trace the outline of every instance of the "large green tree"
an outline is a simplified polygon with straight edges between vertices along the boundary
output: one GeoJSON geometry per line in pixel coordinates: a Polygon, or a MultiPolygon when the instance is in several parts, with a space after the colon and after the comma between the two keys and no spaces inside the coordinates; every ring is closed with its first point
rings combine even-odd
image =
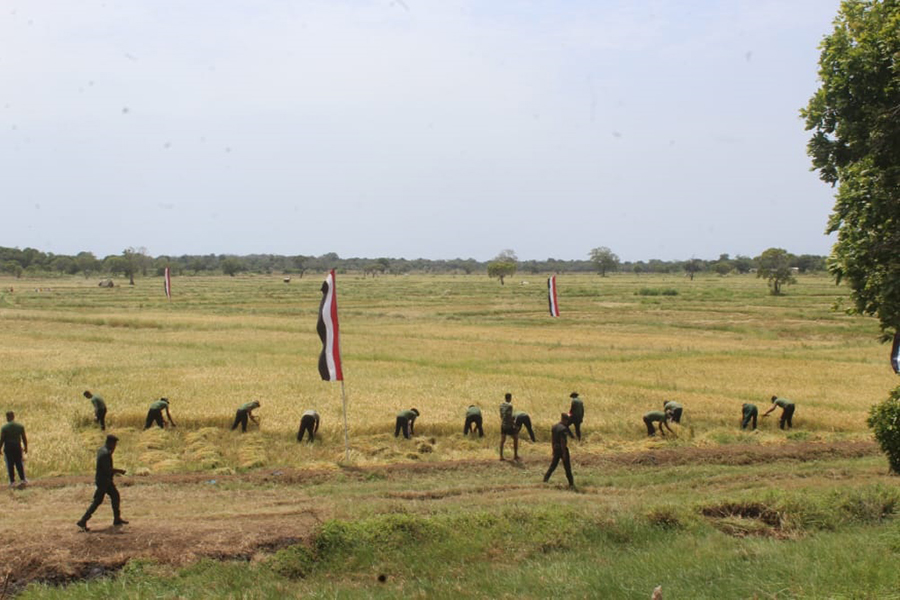
{"type": "Polygon", "coordinates": [[[770,290],[773,295],[781,295],[783,285],[796,283],[790,263],[791,256],[786,250],[778,248],[769,248],[762,253],[757,259],[758,265],[757,277],[767,279],[770,290]]]}
{"type": "Polygon", "coordinates": [[[896,0],[844,0],[834,23],[834,31],[822,40],[819,64],[820,87],[801,112],[812,135],[808,145],[808,152],[821,179],[837,187],[836,201],[827,228],[828,233],[838,233],[828,267],[836,280],[848,282],[857,312],[877,316],[884,333],[900,330],[900,3],[896,0]]]}
{"type": "MultiPolygon", "coordinates": [[[[900,329],[900,0],[844,0],[834,23],[834,31],[822,41],[819,65],[820,87],[802,112],[808,129],[814,132],[807,149],[822,180],[838,187],[835,205],[826,232],[838,234],[828,265],[836,280],[848,282],[857,312],[878,317],[885,340],[900,329]]],[[[868,423],[889,459],[892,471],[900,471],[900,390],[898,386],[885,401],[872,407],[868,423]]]]}
{"type": "Polygon", "coordinates": [[[590,260],[595,266],[601,276],[605,277],[607,272],[617,270],[620,263],[619,257],[607,247],[598,247],[592,249],[589,254],[590,260]]]}
{"type": "Polygon", "coordinates": [[[499,278],[501,285],[505,285],[505,277],[511,277],[516,273],[518,260],[516,253],[511,248],[500,252],[488,265],[487,271],[490,278],[499,278]]]}

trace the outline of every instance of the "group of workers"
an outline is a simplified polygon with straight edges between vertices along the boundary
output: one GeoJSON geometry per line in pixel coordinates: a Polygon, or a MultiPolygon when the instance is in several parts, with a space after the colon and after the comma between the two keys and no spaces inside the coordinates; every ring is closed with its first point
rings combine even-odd
{"type": "MultiPolygon", "coordinates": [[[[91,504],[76,526],[88,532],[87,522],[107,495],[111,500],[115,527],[129,523],[121,517],[119,494],[114,482],[114,476],[124,474],[126,470],[114,468],[112,459],[118,440],[115,435],[107,435],[104,445],[97,452],[95,476],[95,491],[91,504]]],[[[584,404],[577,392],[571,392],[569,412],[560,413],[560,420],[551,429],[551,463],[543,478],[547,483],[559,463],[563,464],[569,487],[574,487],[568,444],[568,438],[581,440],[581,428],[584,418],[584,404]]],[[[13,411],[6,412],[6,422],[0,429],[0,451],[5,457],[11,489],[16,486],[15,475],[19,478],[19,485],[27,484],[22,456],[28,452],[28,443],[24,426],[17,422],[13,411]]],[[[513,410],[512,393],[507,393],[499,407],[501,437],[499,449],[500,460],[505,460],[504,449],[507,437],[511,437],[513,444],[513,460],[519,461],[518,446],[519,434],[524,427],[532,441],[536,441],[529,413],[513,410]]],[[[680,423],[684,409],[680,403],[670,400],[663,402],[663,411],[651,411],[642,416],[650,437],[656,434],[656,423],[660,434],[665,435],[664,427],[673,433],[668,421],[680,423]]],[[[146,417],[144,430],[156,425],[176,427],[169,411],[170,400],[163,397],[151,404],[146,417]]],[[[398,438],[401,432],[407,440],[414,434],[414,424],[420,413],[418,409],[412,408],[397,413],[394,436],[398,438]]],[[[788,399],[771,396],[772,406],[762,416],[769,416],[777,407],[782,409],[779,425],[780,429],[791,428],[796,405],[788,399]]],[[[259,425],[259,419],[252,412],[261,406],[259,401],[252,401],[238,406],[231,431],[241,427],[242,432],[246,432],[249,420],[259,425]]],[[[307,435],[311,443],[319,427],[320,417],[316,410],[306,410],[301,416],[297,439],[298,443],[307,435]]],[[[477,405],[471,405],[466,409],[463,433],[484,436],[482,411],[477,405]]],[[[107,407],[102,397],[85,390],[84,395],[93,405],[95,421],[105,430],[107,407]]],[[[741,429],[757,428],[758,408],[753,404],[743,403],[742,408],[741,429]]]]}

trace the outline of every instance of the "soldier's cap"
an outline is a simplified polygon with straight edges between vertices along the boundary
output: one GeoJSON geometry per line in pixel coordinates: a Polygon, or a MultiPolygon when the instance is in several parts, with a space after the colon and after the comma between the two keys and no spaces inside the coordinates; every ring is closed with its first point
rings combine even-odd
{"type": "Polygon", "coordinates": [[[114,435],[110,434],[106,436],[106,443],[108,446],[111,442],[112,443],[114,444],[118,442],[119,438],[114,435]]]}
{"type": "Polygon", "coordinates": [[[578,392],[572,392],[570,395],[571,398],[574,398],[578,396],[578,392]]]}

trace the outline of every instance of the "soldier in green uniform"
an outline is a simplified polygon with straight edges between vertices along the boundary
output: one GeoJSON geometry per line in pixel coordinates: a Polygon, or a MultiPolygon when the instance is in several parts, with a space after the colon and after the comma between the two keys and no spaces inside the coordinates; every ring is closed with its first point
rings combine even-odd
{"type": "Polygon", "coordinates": [[[569,416],[569,423],[575,427],[575,435],[579,441],[581,439],[581,423],[583,422],[584,414],[584,404],[577,392],[573,392],[570,394],[571,402],[569,416]]]}
{"type": "Polygon", "coordinates": [[[545,474],[543,480],[546,484],[560,461],[562,459],[568,483],[570,488],[575,486],[571,469],[570,458],[567,442],[567,437],[572,437],[572,433],[569,429],[569,415],[562,412],[560,422],[553,426],[551,430],[552,461],[548,470],[545,474]]]}
{"type": "Polygon", "coordinates": [[[113,456],[118,440],[115,435],[107,435],[105,445],[100,448],[97,453],[95,479],[96,490],[91,504],[84,515],[76,524],[82,531],[88,531],[87,523],[106,495],[109,496],[112,507],[114,519],[113,526],[127,525],[128,521],[122,519],[120,511],[120,496],[114,482],[114,475],[124,475],[126,470],[114,468],[113,463],[113,456]]]}
{"type": "Polygon", "coordinates": [[[756,431],[757,425],[758,410],[755,404],[745,403],[742,406],[742,417],[741,428],[745,430],[752,420],[752,429],[756,431]]]}
{"type": "Polygon", "coordinates": [[[107,408],[103,398],[97,395],[93,395],[90,391],[84,391],[83,396],[92,402],[94,410],[95,418],[95,422],[99,423],[101,427],[101,431],[105,431],[105,417],[107,412],[107,408]]]}
{"type": "Polygon", "coordinates": [[[511,393],[506,393],[504,402],[500,404],[499,409],[501,421],[500,459],[504,460],[503,454],[506,437],[511,436],[513,440],[514,452],[514,460],[519,460],[518,453],[518,429],[516,428],[512,404],[512,397],[511,393]]]}
{"type": "Polygon", "coordinates": [[[669,427],[668,422],[670,418],[670,413],[661,411],[652,411],[647,413],[643,417],[643,422],[647,427],[649,436],[654,436],[656,432],[654,427],[654,423],[659,423],[659,432],[665,436],[665,432],[663,430],[663,426],[671,432],[675,432],[669,427]]]}
{"type": "Polygon", "coordinates": [[[165,427],[162,411],[164,410],[169,423],[172,427],[176,426],[169,412],[169,400],[163,397],[152,403],[149,408],[145,423],[145,430],[151,427],[154,423],[161,428],[165,427]]]}
{"type": "Polygon", "coordinates": [[[464,427],[464,435],[466,435],[477,430],[479,437],[484,437],[483,426],[483,417],[481,409],[474,405],[470,405],[466,412],[464,427]]]}
{"type": "Polygon", "coordinates": [[[517,434],[520,432],[523,427],[526,429],[532,442],[536,441],[529,413],[518,411],[514,413],[514,421],[517,434]]]}
{"type": "Polygon", "coordinates": [[[405,439],[409,439],[411,435],[414,435],[414,423],[416,419],[420,414],[416,408],[412,408],[408,410],[401,411],[397,414],[395,426],[395,437],[398,437],[402,430],[405,439]]]}
{"type": "Polygon", "coordinates": [[[771,398],[772,404],[771,408],[763,414],[763,418],[767,416],[779,406],[782,410],[781,417],[779,423],[780,429],[785,429],[785,424],[788,429],[792,428],[792,417],[795,411],[795,404],[789,400],[777,397],[773,395],[771,398]]]}
{"type": "Polygon", "coordinates": [[[320,420],[320,417],[317,411],[311,409],[305,411],[301,416],[300,425],[297,436],[297,441],[301,442],[306,431],[309,435],[309,441],[311,444],[314,440],[314,436],[318,429],[320,420]]]}
{"type": "Polygon", "coordinates": [[[676,423],[680,424],[681,417],[683,412],[683,408],[681,404],[674,401],[670,400],[668,401],[664,401],[664,411],[671,412],[671,420],[676,423]]]}
{"type": "Polygon", "coordinates": [[[15,487],[15,475],[17,471],[21,486],[27,485],[27,480],[25,476],[23,460],[23,453],[27,454],[28,444],[24,426],[15,421],[14,411],[7,411],[6,416],[7,422],[0,429],[0,453],[4,454],[7,467],[10,487],[15,487]]]}
{"type": "Polygon", "coordinates": [[[242,432],[246,432],[248,424],[248,419],[251,420],[259,426],[259,419],[252,414],[253,410],[260,407],[260,403],[257,401],[253,401],[243,404],[237,409],[234,422],[231,428],[232,431],[236,429],[241,424],[242,432]]]}

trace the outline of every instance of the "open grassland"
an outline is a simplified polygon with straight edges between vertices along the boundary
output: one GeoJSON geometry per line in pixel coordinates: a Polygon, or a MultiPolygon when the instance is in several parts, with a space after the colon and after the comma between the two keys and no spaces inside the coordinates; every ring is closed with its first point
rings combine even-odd
{"type": "Polygon", "coordinates": [[[666,598],[900,598],[900,531],[896,517],[900,491],[865,426],[866,410],[896,384],[875,321],[834,310],[847,294],[824,276],[805,276],[783,296],[771,297],[763,281],[751,277],[559,276],[561,318],[547,316],[545,276],[519,275],[503,286],[482,276],[337,277],[352,459],[344,462],[340,384],[321,382],[316,367],[320,344],[315,331],[321,276],[283,283],[280,277],[176,278],[174,301],[166,302],[158,278],[105,290],[84,279],[1,281],[0,316],[0,377],[5,403],[29,429],[29,488],[0,495],[6,540],[0,548],[1,599],[8,590],[27,598],[546,597],[646,598],[661,583],[666,598]],[[103,441],[83,389],[102,394],[109,406],[109,429],[121,437],[115,463],[133,474],[120,480],[127,527],[108,528],[109,507],[101,506],[86,535],[73,526],[90,499],[94,450],[103,441]],[[572,446],[577,491],[566,491],[561,467],[550,484],[540,483],[549,455],[548,432],[575,389],[586,399],[585,438],[572,446]],[[539,443],[523,442],[521,463],[497,462],[497,406],[506,390],[533,419],[539,443]],[[772,393],[793,399],[798,405],[793,432],[780,432],[775,419],[761,419],[758,433],[739,431],[740,405],[751,401],[765,411],[772,393]],[[648,438],[639,417],[666,399],[682,401],[686,417],[671,438],[648,438]],[[148,404],[168,395],[178,428],[141,430],[148,404]],[[258,398],[262,425],[243,435],[229,430],[237,405],[258,398]],[[299,415],[309,407],[323,414],[320,442],[296,444],[299,415]],[[393,438],[394,414],[413,405],[423,412],[411,442],[393,438]],[[467,405],[479,404],[485,412],[486,438],[464,438],[460,432],[467,405]]]}
{"type": "MultiPolygon", "coordinates": [[[[503,286],[483,276],[337,276],[352,461],[361,464],[416,460],[480,459],[497,456],[497,407],[505,391],[513,392],[516,407],[531,414],[540,443],[576,389],[586,401],[585,438],[578,451],[587,454],[684,445],[701,446],[729,443],[771,444],[789,440],[869,439],[864,420],[869,405],[884,398],[894,381],[875,321],[834,310],[847,293],[825,276],[804,276],[781,297],[770,296],[764,282],[752,276],[715,277],[561,275],[559,279],[561,318],[547,315],[545,276],[520,274],[503,286]],[[762,419],[758,434],[739,432],[740,404],[751,401],[765,411],[772,393],[797,402],[794,432],[779,432],[775,418],[762,419]],[[640,419],[643,412],[659,409],[665,398],[683,402],[686,414],[676,439],[648,439],[640,419]],[[392,438],[394,414],[415,405],[422,413],[413,443],[392,438]],[[483,440],[464,439],[460,434],[465,408],[472,403],[484,409],[487,435],[483,440]],[[673,289],[677,295],[653,295],[673,289]]],[[[136,474],[202,471],[231,472],[254,467],[302,466],[332,468],[344,456],[340,384],[321,382],[316,367],[320,344],[315,329],[322,277],[308,276],[285,285],[278,276],[175,278],[173,302],[166,302],[160,278],[138,279],[137,285],[103,289],[86,279],[0,280],[0,383],[4,392],[3,409],[14,409],[28,431],[32,449],[27,466],[31,478],[90,472],[101,436],[81,391],[90,389],[107,399],[110,429],[122,438],[116,461],[136,474]],[[148,404],[162,395],[170,398],[177,429],[141,431],[148,404]],[[261,427],[241,436],[228,430],[238,404],[260,399],[261,427]],[[322,413],[321,443],[311,446],[294,442],[300,414],[309,407],[322,413]]]]}

